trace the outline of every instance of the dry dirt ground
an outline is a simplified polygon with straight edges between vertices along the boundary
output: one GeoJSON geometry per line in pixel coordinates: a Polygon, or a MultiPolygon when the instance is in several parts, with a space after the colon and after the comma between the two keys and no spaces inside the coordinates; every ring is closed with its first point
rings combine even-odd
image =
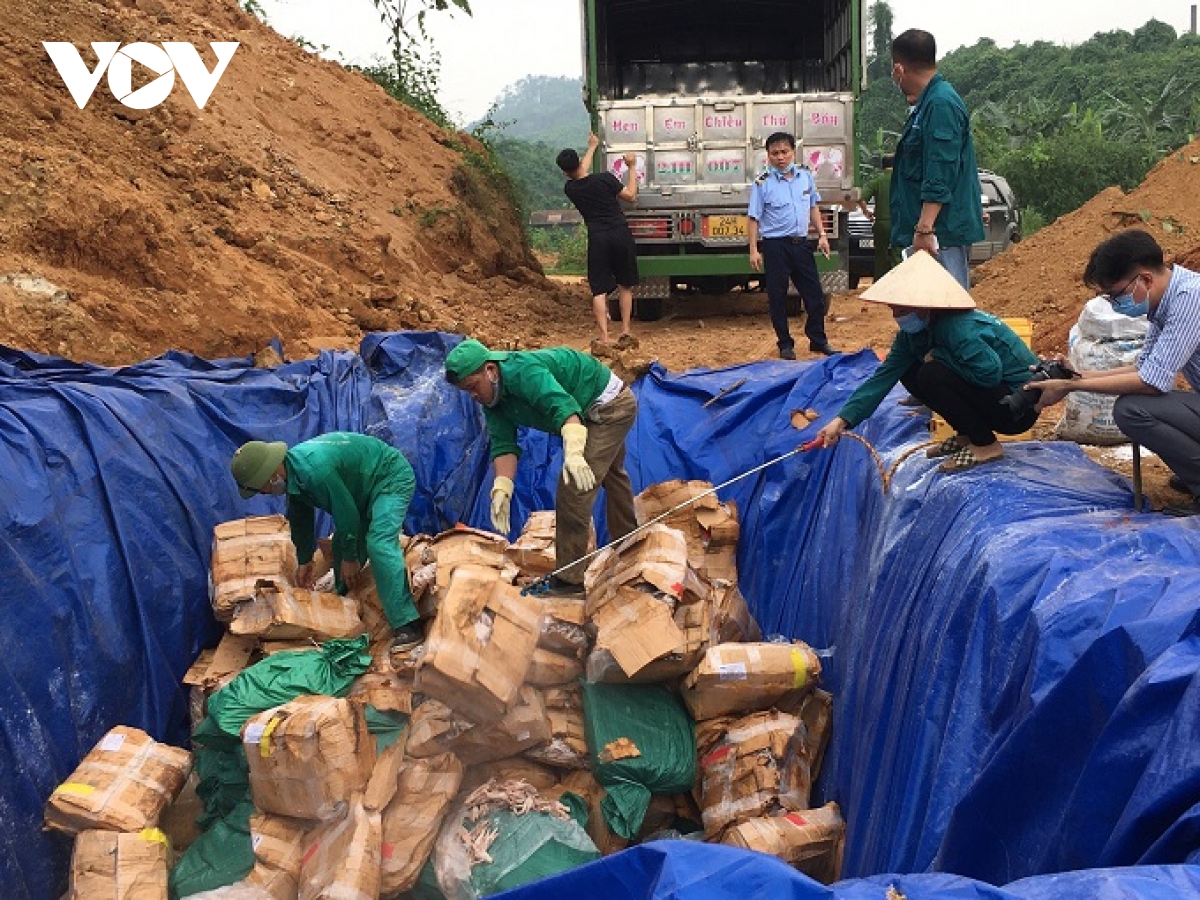
{"type": "MultiPolygon", "coordinates": [[[[277,336],[293,358],[325,348],[356,348],[364,333],[415,328],[462,332],[499,346],[588,345],[593,331],[586,286],[548,280],[528,248],[512,198],[487,175],[480,147],[467,136],[449,134],[390,98],[366,78],[311,55],[240,9],[235,0],[201,0],[168,6],[160,0],[8,0],[0,27],[0,327],[0,344],[105,365],[125,365],[175,349],[215,358],[253,354],[277,336]],[[199,111],[178,79],[167,102],[142,112],[117,103],[103,79],[84,110],[78,109],[40,43],[46,40],[72,40],[90,69],[96,64],[89,41],[187,41],[196,45],[210,68],[216,60],[206,41],[239,41],[241,45],[205,108],[199,111]]],[[[992,313],[1032,318],[1038,352],[1059,352],[1087,293],[1078,277],[1090,248],[1113,231],[1135,223],[1152,230],[1175,260],[1200,266],[1200,141],[1164,159],[1134,192],[1111,189],[978,270],[977,302],[992,313]]],[[[673,369],[719,367],[775,355],[762,295],[676,302],[662,322],[637,324],[644,354],[673,369]]],[[[828,332],[836,348],[886,350],[893,328],[885,312],[848,295],[834,298],[828,332]]],[[[1155,503],[1173,499],[1152,464],[1146,476],[1155,503]]]]}

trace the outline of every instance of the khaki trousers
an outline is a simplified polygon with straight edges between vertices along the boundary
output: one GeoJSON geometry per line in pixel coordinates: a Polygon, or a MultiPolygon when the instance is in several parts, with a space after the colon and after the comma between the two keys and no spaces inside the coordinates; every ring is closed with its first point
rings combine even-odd
{"type": "MultiPolygon", "coordinates": [[[[556,568],[569,564],[586,554],[596,494],[601,486],[605,487],[607,524],[611,539],[616,540],[630,533],[636,526],[631,482],[625,468],[625,439],[636,418],[637,402],[627,385],[612,401],[587,413],[584,423],[589,429],[584,455],[596,478],[596,487],[589,491],[579,491],[571,481],[559,481],[556,497],[556,568]]],[[[581,585],[586,569],[585,565],[573,566],[560,574],[562,580],[581,585]]]]}

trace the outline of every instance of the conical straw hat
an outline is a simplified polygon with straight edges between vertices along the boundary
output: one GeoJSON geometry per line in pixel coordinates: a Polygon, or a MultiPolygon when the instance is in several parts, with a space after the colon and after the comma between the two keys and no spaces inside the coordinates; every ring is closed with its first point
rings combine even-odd
{"type": "Polygon", "coordinates": [[[971,296],[935,258],[925,251],[919,251],[914,253],[866,289],[860,296],[865,300],[897,306],[931,309],[972,309],[977,306],[971,296]]]}

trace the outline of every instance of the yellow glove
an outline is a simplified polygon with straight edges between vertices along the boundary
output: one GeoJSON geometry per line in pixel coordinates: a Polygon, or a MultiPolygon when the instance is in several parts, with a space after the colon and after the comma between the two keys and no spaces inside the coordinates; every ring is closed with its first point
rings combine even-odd
{"type": "Polygon", "coordinates": [[[491,500],[490,512],[492,525],[502,535],[507,536],[510,531],[510,508],[514,487],[513,481],[505,476],[496,476],[493,485],[490,496],[491,500]]]}
{"type": "Polygon", "coordinates": [[[587,440],[587,428],[579,423],[567,422],[561,429],[564,447],[563,480],[567,481],[569,477],[579,491],[584,492],[592,490],[596,484],[595,475],[583,455],[587,440]]]}

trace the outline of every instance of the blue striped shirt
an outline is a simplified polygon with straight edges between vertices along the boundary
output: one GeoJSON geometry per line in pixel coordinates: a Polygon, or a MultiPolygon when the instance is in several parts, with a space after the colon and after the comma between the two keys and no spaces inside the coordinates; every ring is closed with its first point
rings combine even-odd
{"type": "Polygon", "coordinates": [[[1157,306],[1149,316],[1149,327],[1145,343],[1137,362],[1138,373],[1142,380],[1163,392],[1174,389],[1177,375],[1181,373],[1194,391],[1200,392],[1200,274],[1175,264],[1167,289],[1157,306]]]}
{"type": "Polygon", "coordinates": [[[820,200],[811,171],[797,166],[793,170],[793,177],[789,180],[773,167],[752,182],[748,215],[759,222],[759,235],[763,238],[772,238],[796,236],[807,236],[810,226],[810,209],[820,200]]]}

